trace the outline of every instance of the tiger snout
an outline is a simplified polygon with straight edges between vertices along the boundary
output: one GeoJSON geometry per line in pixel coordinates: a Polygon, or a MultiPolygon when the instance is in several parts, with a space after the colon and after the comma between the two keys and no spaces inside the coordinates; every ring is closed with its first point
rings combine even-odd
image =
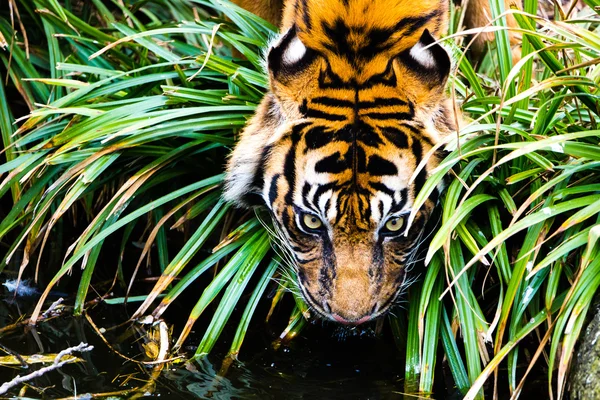
{"type": "Polygon", "coordinates": [[[309,288],[305,289],[308,293],[304,296],[311,308],[322,316],[329,320],[348,325],[359,325],[374,319],[385,313],[393,301],[396,293],[384,292],[366,283],[370,280],[366,272],[362,277],[347,278],[340,274],[339,279],[330,290],[326,291],[318,288],[312,294],[309,288]]]}
{"type": "Polygon", "coordinates": [[[377,245],[362,246],[354,244],[335,248],[330,257],[325,257],[320,266],[307,266],[300,275],[299,284],[305,299],[313,310],[325,318],[338,323],[349,325],[358,325],[374,319],[384,314],[392,304],[400,287],[393,283],[398,281],[403,274],[401,269],[387,265],[381,251],[377,251],[377,245]],[[311,270],[316,271],[312,275],[306,272],[311,270]]]}

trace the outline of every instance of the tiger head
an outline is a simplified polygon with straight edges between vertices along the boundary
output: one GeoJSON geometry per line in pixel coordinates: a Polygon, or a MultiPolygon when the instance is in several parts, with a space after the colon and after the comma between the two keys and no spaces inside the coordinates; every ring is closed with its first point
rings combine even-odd
{"type": "Polygon", "coordinates": [[[393,304],[407,281],[407,276],[436,201],[431,198],[419,209],[409,230],[405,221],[412,208],[415,197],[440,159],[431,149],[455,128],[444,87],[451,67],[448,53],[432,39],[446,30],[447,6],[445,1],[370,0],[288,1],[284,14],[281,34],[270,47],[267,55],[270,89],[242,134],[228,163],[224,198],[243,206],[263,204],[270,210],[285,246],[290,250],[301,294],[317,316],[346,324],[359,324],[384,314],[393,304]],[[415,174],[420,163],[424,167],[415,174]]]}

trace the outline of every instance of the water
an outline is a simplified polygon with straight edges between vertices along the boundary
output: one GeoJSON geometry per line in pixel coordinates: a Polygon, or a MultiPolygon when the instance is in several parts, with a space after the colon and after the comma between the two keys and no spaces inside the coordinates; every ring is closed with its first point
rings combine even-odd
{"type": "MultiPolygon", "coordinates": [[[[402,398],[403,364],[400,353],[387,333],[376,337],[371,326],[359,331],[341,331],[333,325],[311,325],[288,345],[275,350],[272,345],[274,338],[286,325],[277,326],[281,321],[266,325],[257,318],[252,325],[240,354],[240,361],[231,365],[224,377],[217,376],[233,333],[225,331],[220,344],[209,357],[197,362],[166,366],[153,384],[147,387],[147,394],[162,398],[265,399],[391,399],[402,398]]],[[[63,398],[90,393],[96,394],[114,392],[117,398],[130,398],[124,391],[147,386],[153,368],[127,361],[112,350],[102,341],[85,317],[72,317],[67,309],[63,316],[48,320],[33,328],[23,325],[8,332],[0,333],[0,345],[22,355],[55,353],[84,341],[94,346],[92,352],[79,354],[86,362],[67,365],[57,371],[52,371],[30,382],[31,387],[24,392],[24,396],[34,398],[63,398]]],[[[112,329],[127,318],[133,307],[99,305],[91,310],[90,316],[98,327],[107,328],[104,335],[113,348],[127,357],[143,359],[144,348],[139,326],[126,325],[112,329]]],[[[6,295],[0,303],[0,328],[13,323],[22,315],[31,312],[35,299],[20,298],[17,304],[6,295]]],[[[0,382],[9,381],[17,375],[24,375],[32,371],[16,367],[12,368],[0,367],[0,382]]],[[[182,350],[191,355],[201,336],[196,332],[182,350]]],[[[17,395],[22,385],[8,393],[17,395]]]]}

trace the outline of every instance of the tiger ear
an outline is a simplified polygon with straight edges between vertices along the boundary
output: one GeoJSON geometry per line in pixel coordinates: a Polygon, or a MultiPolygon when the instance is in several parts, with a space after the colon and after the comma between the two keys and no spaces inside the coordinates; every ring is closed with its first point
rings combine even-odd
{"type": "Polygon", "coordinates": [[[451,63],[450,57],[444,48],[436,42],[427,29],[425,29],[419,41],[411,48],[401,53],[399,59],[408,70],[419,78],[430,89],[444,87],[450,73],[451,63]]]}
{"type": "Polygon", "coordinates": [[[227,164],[223,196],[225,200],[232,202],[240,207],[249,207],[261,205],[265,203],[262,196],[262,191],[264,176],[264,171],[270,151],[274,133],[278,124],[278,106],[271,95],[267,95],[259,105],[254,116],[242,132],[241,136],[230,157],[227,164]]]}

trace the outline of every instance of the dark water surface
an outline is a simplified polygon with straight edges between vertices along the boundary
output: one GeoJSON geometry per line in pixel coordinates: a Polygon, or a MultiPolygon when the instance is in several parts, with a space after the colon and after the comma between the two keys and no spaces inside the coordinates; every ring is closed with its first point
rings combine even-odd
{"type": "MultiPolygon", "coordinates": [[[[275,350],[271,344],[279,332],[266,326],[260,321],[254,321],[239,357],[241,361],[231,365],[224,378],[217,375],[232,338],[231,332],[224,332],[220,344],[207,359],[189,364],[172,365],[162,372],[151,395],[164,398],[263,399],[391,399],[402,398],[403,363],[399,352],[391,339],[383,335],[375,337],[371,326],[359,331],[341,331],[333,326],[311,325],[288,345],[275,350]]],[[[30,382],[35,388],[28,388],[24,396],[32,398],[61,398],[88,393],[116,392],[144,386],[151,372],[150,368],[126,360],[113,352],[100,338],[84,317],[71,317],[68,311],[64,315],[39,324],[34,330],[23,326],[0,335],[0,345],[22,355],[57,353],[66,348],[84,342],[95,346],[91,352],[79,354],[86,362],[66,365],[58,371],[52,371],[30,382]]],[[[130,325],[112,329],[128,317],[124,306],[99,305],[89,313],[98,327],[106,328],[104,335],[113,348],[129,357],[144,359],[140,336],[130,325]]],[[[5,296],[0,301],[0,329],[15,322],[20,316],[31,312],[35,301],[21,298],[16,304],[11,297],[5,296]]],[[[9,368],[0,365],[0,383],[33,371],[19,367],[9,368]]],[[[192,336],[184,350],[191,356],[200,337],[192,336]]],[[[22,385],[8,393],[16,395],[22,385]]]]}
{"type": "MultiPolygon", "coordinates": [[[[404,353],[395,346],[389,326],[384,326],[381,334],[374,334],[375,324],[353,329],[320,322],[309,324],[292,342],[275,349],[273,343],[287,325],[289,313],[281,309],[276,320],[264,324],[265,308],[259,307],[242,346],[239,361],[231,364],[223,377],[219,374],[239,321],[234,314],[210,356],[198,361],[168,365],[160,373],[146,396],[174,399],[410,399],[424,398],[414,394],[404,395],[404,353]]],[[[31,329],[25,323],[9,331],[5,328],[31,313],[35,305],[35,296],[20,298],[15,302],[0,285],[0,356],[5,356],[3,348],[22,355],[47,354],[56,353],[82,342],[95,346],[91,352],[77,353],[85,362],[68,364],[31,381],[22,398],[49,399],[78,398],[130,398],[136,394],[140,397],[145,393],[137,390],[147,385],[152,375],[152,367],[129,361],[112,351],[137,360],[147,360],[143,344],[146,330],[138,324],[123,324],[140,304],[120,305],[100,304],[90,308],[89,315],[110,345],[105,344],[85,317],[73,317],[71,309],[65,310],[62,316],[50,319],[31,329]],[[112,397],[99,395],[113,393],[112,397]]],[[[463,397],[453,387],[452,377],[443,358],[438,357],[433,398],[458,400],[463,397]]],[[[546,370],[532,374],[520,398],[547,398],[546,370]]],[[[192,356],[212,314],[207,311],[207,319],[199,321],[181,350],[188,358],[192,356]]],[[[41,368],[41,363],[28,368],[0,366],[0,384],[41,368]]],[[[181,327],[188,315],[180,311],[169,323],[181,327]]],[[[23,384],[8,392],[7,398],[15,398],[23,384]]],[[[506,382],[505,371],[500,368],[500,382],[506,382]]],[[[498,398],[509,399],[510,395],[501,391],[498,398]]],[[[173,338],[180,333],[176,329],[173,338]]]]}

